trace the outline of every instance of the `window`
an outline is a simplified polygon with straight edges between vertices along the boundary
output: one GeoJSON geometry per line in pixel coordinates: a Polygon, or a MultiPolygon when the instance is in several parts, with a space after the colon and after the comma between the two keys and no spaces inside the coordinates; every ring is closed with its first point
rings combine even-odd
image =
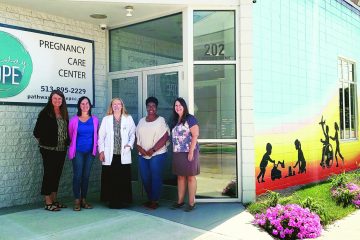
{"type": "Polygon", "coordinates": [[[352,62],[345,59],[339,58],[338,63],[339,85],[339,105],[340,119],[339,118],[340,125],[340,139],[356,139],[358,135],[357,130],[358,132],[357,100],[357,91],[356,93],[357,86],[355,76],[355,64],[352,62]]]}
{"type": "Polygon", "coordinates": [[[199,122],[200,132],[200,156],[201,172],[198,178],[198,183],[197,198],[238,198],[237,161],[237,153],[236,114],[236,76],[235,25],[235,11],[231,10],[209,11],[205,10],[193,11],[193,42],[194,72],[194,112],[199,122]]]}
{"type": "Polygon", "coordinates": [[[118,71],[163,65],[181,62],[183,58],[182,53],[182,15],[181,13],[131,25],[115,29],[109,31],[110,61],[110,72],[118,71]]]}

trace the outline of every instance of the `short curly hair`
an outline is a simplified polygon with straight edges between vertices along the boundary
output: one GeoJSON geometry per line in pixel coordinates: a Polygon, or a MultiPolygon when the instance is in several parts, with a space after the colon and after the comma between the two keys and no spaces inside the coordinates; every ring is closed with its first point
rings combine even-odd
{"type": "Polygon", "coordinates": [[[146,100],[146,106],[150,103],[154,103],[156,106],[157,108],[158,104],[158,99],[156,97],[150,96],[152,97],[148,97],[146,100]]]}

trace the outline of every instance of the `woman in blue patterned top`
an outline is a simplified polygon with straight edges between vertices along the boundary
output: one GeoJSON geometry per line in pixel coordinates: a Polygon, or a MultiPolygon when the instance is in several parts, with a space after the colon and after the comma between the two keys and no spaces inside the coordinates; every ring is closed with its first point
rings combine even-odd
{"type": "Polygon", "coordinates": [[[185,209],[185,211],[192,211],[195,207],[195,198],[197,186],[196,175],[200,174],[199,157],[199,146],[197,142],[199,134],[199,128],[197,119],[193,115],[189,114],[187,104],[183,98],[177,98],[173,105],[173,120],[172,131],[173,153],[173,173],[177,175],[178,191],[178,201],[173,204],[172,209],[177,209],[185,206],[184,199],[187,186],[189,195],[188,205],[185,209]]]}

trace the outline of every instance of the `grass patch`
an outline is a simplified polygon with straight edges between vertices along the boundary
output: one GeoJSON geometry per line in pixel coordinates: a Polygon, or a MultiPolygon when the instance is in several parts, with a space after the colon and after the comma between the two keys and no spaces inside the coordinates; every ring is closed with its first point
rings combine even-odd
{"type": "MultiPolygon", "coordinates": [[[[330,223],[336,220],[343,218],[356,210],[356,208],[353,204],[346,207],[341,206],[336,204],[335,200],[331,196],[331,183],[329,180],[321,183],[312,184],[302,187],[287,195],[280,195],[278,199],[278,203],[283,205],[288,204],[299,204],[309,197],[313,199],[316,203],[322,207],[328,216],[328,220],[325,225],[330,223]]],[[[247,206],[248,211],[253,214],[265,212],[268,207],[273,203],[274,195],[275,194],[271,192],[258,197],[257,201],[248,205],[247,206]]],[[[360,185],[360,170],[354,172],[346,174],[347,182],[352,182],[360,185]]]]}

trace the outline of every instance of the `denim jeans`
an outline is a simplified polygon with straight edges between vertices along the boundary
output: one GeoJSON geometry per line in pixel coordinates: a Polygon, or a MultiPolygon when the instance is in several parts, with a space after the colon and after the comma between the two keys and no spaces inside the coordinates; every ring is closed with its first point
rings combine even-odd
{"type": "Polygon", "coordinates": [[[154,156],[150,159],[146,159],[139,155],[138,160],[139,158],[139,165],[141,178],[146,192],[149,200],[154,201],[158,201],[160,197],[162,189],[162,177],[164,164],[166,157],[167,153],[165,153],[158,155],[154,156]]]}
{"type": "Polygon", "coordinates": [[[90,174],[93,160],[94,160],[94,157],[91,152],[86,153],[78,152],[77,150],[75,157],[72,161],[73,167],[73,192],[75,199],[77,199],[86,198],[88,189],[89,179],[90,174]]]}

